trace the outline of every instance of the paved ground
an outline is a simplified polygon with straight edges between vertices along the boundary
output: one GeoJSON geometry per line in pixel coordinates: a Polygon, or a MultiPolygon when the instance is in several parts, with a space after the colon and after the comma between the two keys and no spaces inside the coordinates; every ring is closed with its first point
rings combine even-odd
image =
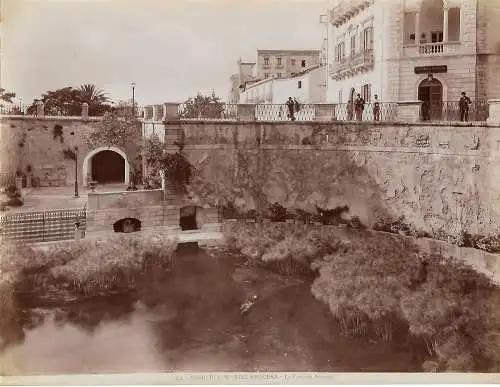
{"type": "MultiPolygon", "coordinates": [[[[80,208],[84,206],[87,201],[87,195],[90,190],[82,187],[79,188],[79,198],[74,198],[74,187],[42,187],[38,188],[22,189],[22,197],[24,201],[24,205],[17,208],[10,208],[8,212],[13,213],[31,211],[37,211],[53,209],[80,208]]],[[[98,186],[95,191],[100,192],[121,191],[125,190],[125,186],[122,184],[109,184],[98,186]]]]}

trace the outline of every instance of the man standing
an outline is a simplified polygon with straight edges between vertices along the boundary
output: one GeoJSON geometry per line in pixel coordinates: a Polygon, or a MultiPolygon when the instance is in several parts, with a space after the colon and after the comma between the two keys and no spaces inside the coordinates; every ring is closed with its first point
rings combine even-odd
{"type": "Polygon", "coordinates": [[[291,121],[295,121],[295,116],[294,112],[295,104],[292,98],[293,97],[289,97],[286,104],[288,107],[289,113],[288,115],[291,120],[291,121]]]}
{"type": "Polygon", "coordinates": [[[461,97],[459,101],[460,121],[464,122],[462,121],[468,122],[469,106],[472,103],[469,97],[467,97],[465,92],[461,92],[461,97]]]}
{"type": "Polygon", "coordinates": [[[362,120],[362,116],[364,109],[365,102],[364,100],[358,92],[355,102],[355,109],[356,119],[357,121],[361,121],[362,120]]]}
{"type": "Polygon", "coordinates": [[[378,95],[376,94],[374,95],[373,110],[374,120],[377,121],[381,120],[380,119],[380,103],[378,99],[378,95]]]}

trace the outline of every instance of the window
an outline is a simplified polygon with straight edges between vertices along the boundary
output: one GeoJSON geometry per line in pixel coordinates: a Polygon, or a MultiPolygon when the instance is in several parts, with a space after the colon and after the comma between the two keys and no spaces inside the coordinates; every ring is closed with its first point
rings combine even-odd
{"type": "Polygon", "coordinates": [[[277,59],[277,65],[281,65],[282,63],[282,58],[280,57],[278,58],[277,59]]]}
{"type": "Polygon", "coordinates": [[[338,103],[342,104],[343,102],[343,95],[342,90],[339,90],[338,93],[338,103]]]}
{"type": "Polygon", "coordinates": [[[301,89],[302,87],[302,81],[298,81],[298,88],[301,89]]]}
{"type": "Polygon", "coordinates": [[[351,39],[351,44],[350,49],[351,57],[354,57],[356,52],[356,36],[352,36],[351,39]]]}
{"type": "Polygon", "coordinates": [[[280,78],[282,78],[282,73],[277,73],[277,77],[280,78]]]}
{"type": "Polygon", "coordinates": [[[363,99],[367,102],[369,102],[371,98],[371,86],[370,84],[366,84],[362,86],[362,91],[361,95],[363,99]]]}
{"type": "Polygon", "coordinates": [[[337,45],[335,53],[335,58],[337,62],[338,62],[342,61],[345,57],[345,46],[344,42],[342,42],[337,45]]]}
{"type": "Polygon", "coordinates": [[[306,67],[306,60],[302,60],[301,63],[301,67],[304,67],[302,68],[306,67]]]}
{"type": "Polygon", "coordinates": [[[291,65],[295,66],[296,64],[296,60],[295,59],[291,59],[291,65]]]}
{"type": "Polygon", "coordinates": [[[442,42],[443,40],[443,32],[441,31],[437,32],[432,32],[431,35],[432,43],[442,42]]]}
{"type": "Polygon", "coordinates": [[[269,74],[267,73],[265,73],[264,76],[265,79],[269,78],[269,74]]]}
{"type": "Polygon", "coordinates": [[[373,29],[374,28],[370,27],[363,30],[362,35],[362,47],[364,51],[373,49],[373,29]]]}
{"type": "Polygon", "coordinates": [[[269,65],[269,57],[265,57],[264,60],[264,65],[267,65],[265,66],[269,65]]]}

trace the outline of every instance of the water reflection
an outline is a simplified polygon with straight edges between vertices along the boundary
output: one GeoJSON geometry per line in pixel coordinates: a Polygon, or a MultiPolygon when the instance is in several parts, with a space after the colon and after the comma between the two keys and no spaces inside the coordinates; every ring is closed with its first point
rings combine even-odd
{"type": "Polygon", "coordinates": [[[136,294],[92,301],[86,303],[50,310],[32,310],[31,326],[25,326],[24,341],[5,350],[0,364],[8,368],[1,371],[5,374],[68,373],[99,373],[188,371],[419,371],[420,359],[413,359],[410,350],[400,351],[379,343],[373,345],[366,340],[351,339],[340,336],[330,313],[326,307],[313,299],[308,284],[244,265],[236,257],[220,255],[211,256],[191,244],[180,248],[176,253],[173,269],[150,278],[141,283],[136,294]],[[240,306],[250,295],[258,295],[258,301],[246,315],[240,314],[240,306]]]}

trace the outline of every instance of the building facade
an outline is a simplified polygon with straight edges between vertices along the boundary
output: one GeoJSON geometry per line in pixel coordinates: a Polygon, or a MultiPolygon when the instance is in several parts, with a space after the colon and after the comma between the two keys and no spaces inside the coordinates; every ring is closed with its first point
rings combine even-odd
{"type": "Polygon", "coordinates": [[[329,12],[329,80],[327,100],[334,103],[346,103],[359,93],[367,100],[371,100],[376,93],[382,102],[409,101],[423,100],[435,103],[458,100],[463,90],[471,99],[484,100],[500,97],[500,1],[496,0],[331,0],[329,12]]]}
{"type": "Polygon", "coordinates": [[[237,63],[238,67],[238,72],[230,76],[230,81],[231,87],[228,100],[228,103],[233,104],[237,104],[240,100],[240,96],[241,90],[245,88],[246,83],[251,81],[255,79],[254,75],[253,75],[255,63],[253,62],[242,62],[240,58],[237,63]]]}
{"type": "Polygon", "coordinates": [[[277,104],[284,104],[289,97],[294,97],[300,102],[305,104],[322,103],[326,101],[326,86],[324,68],[318,65],[310,69],[301,72],[287,78],[274,78],[270,77],[251,84],[247,85],[244,91],[242,91],[240,101],[243,103],[266,104],[264,103],[277,104]]]}
{"type": "Polygon", "coordinates": [[[257,69],[257,79],[276,78],[286,78],[299,73],[310,68],[318,66],[321,61],[321,50],[258,50],[257,69]]]}

